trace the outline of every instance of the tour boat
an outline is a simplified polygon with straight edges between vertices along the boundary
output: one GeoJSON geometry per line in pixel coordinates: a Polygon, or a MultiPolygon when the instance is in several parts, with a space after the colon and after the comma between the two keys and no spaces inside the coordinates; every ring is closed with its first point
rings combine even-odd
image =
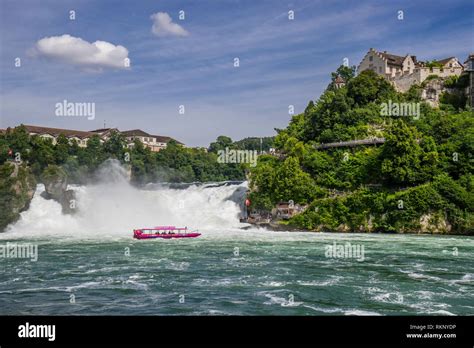
{"type": "Polygon", "coordinates": [[[173,226],[156,226],[158,227],[149,228],[133,229],[134,235],[132,236],[136,239],[148,239],[161,238],[165,239],[178,238],[193,238],[202,235],[196,231],[189,232],[187,227],[182,228],[173,226]]]}

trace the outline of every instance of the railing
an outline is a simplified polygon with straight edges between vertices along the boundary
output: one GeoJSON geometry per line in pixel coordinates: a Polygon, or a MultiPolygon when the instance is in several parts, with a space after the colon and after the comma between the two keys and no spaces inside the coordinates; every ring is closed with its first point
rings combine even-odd
{"type": "Polygon", "coordinates": [[[381,144],[385,143],[385,138],[372,138],[368,139],[365,139],[349,141],[330,143],[325,144],[315,145],[315,149],[325,149],[329,148],[346,147],[351,147],[367,145],[374,145],[381,144]]]}

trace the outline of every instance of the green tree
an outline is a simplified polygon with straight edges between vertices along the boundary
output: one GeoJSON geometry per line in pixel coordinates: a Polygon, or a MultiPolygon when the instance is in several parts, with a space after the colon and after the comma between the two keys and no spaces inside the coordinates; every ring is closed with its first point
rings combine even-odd
{"type": "Polygon", "coordinates": [[[398,98],[395,90],[391,84],[388,81],[371,70],[366,70],[362,72],[355,78],[350,81],[347,86],[347,95],[353,102],[355,106],[363,106],[372,102],[379,103],[387,101],[391,98],[394,102],[398,98]]]}
{"type": "Polygon", "coordinates": [[[31,137],[31,147],[32,149],[29,156],[30,160],[29,162],[36,177],[39,177],[44,168],[51,164],[56,164],[55,153],[55,149],[52,143],[51,139],[45,139],[36,135],[31,137]]]}
{"type": "Polygon", "coordinates": [[[25,161],[29,159],[30,157],[31,146],[29,133],[24,125],[19,126],[12,129],[10,128],[6,130],[5,139],[13,153],[16,157],[16,154],[20,154],[22,160],[25,161]]]}
{"type": "Polygon", "coordinates": [[[393,122],[386,135],[386,141],[382,148],[380,157],[381,161],[381,172],[387,181],[393,184],[404,185],[409,185],[414,183],[419,179],[420,163],[420,156],[422,153],[419,143],[421,137],[416,128],[407,126],[405,121],[397,120],[393,122]]]}
{"type": "Polygon", "coordinates": [[[124,149],[126,142],[124,137],[121,133],[114,131],[113,131],[108,139],[104,142],[103,147],[104,151],[107,155],[109,157],[118,159],[122,161],[123,161],[124,149]]]}
{"type": "Polygon", "coordinates": [[[351,79],[355,77],[356,67],[357,66],[351,66],[351,67],[343,65],[341,65],[336,71],[331,73],[331,79],[333,83],[337,77],[340,76],[346,83],[350,81],[351,79]]]}
{"type": "Polygon", "coordinates": [[[267,152],[269,151],[269,149],[273,147],[274,137],[261,137],[263,138],[255,137],[248,137],[233,143],[232,147],[237,149],[254,151],[255,150],[260,152],[260,150],[267,152]]]}
{"type": "Polygon", "coordinates": [[[105,154],[99,135],[93,135],[87,142],[87,147],[79,153],[79,163],[87,166],[90,171],[95,171],[101,163],[107,159],[107,155],[105,154]]]}
{"type": "Polygon", "coordinates": [[[209,147],[209,152],[217,153],[220,150],[225,150],[226,147],[231,148],[233,147],[233,143],[231,138],[226,136],[219,136],[216,140],[216,141],[211,143],[209,147]]]}
{"type": "Polygon", "coordinates": [[[61,164],[65,163],[69,155],[69,150],[70,146],[69,141],[64,134],[60,134],[57,139],[54,148],[54,155],[56,164],[62,165],[61,164]]]}

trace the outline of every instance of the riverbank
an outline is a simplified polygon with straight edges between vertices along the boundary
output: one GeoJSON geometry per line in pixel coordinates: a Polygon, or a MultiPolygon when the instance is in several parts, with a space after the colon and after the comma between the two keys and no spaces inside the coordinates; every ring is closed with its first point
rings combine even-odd
{"type": "Polygon", "coordinates": [[[449,98],[442,98],[439,107],[432,107],[421,98],[421,86],[415,86],[405,93],[400,93],[384,78],[369,70],[363,71],[356,75],[354,68],[341,66],[332,75],[332,81],[318,100],[309,102],[304,112],[293,116],[287,127],[279,130],[274,142],[275,148],[274,155],[261,155],[256,166],[249,169],[249,211],[268,215],[283,202],[305,208],[302,212],[287,217],[289,225],[312,231],[417,233],[474,235],[474,163],[471,158],[474,151],[474,114],[468,106],[451,104],[449,98]],[[420,113],[414,117],[391,117],[382,112],[384,104],[396,105],[403,103],[416,103],[420,113]],[[333,82],[342,76],[345,82],[343,86],[333,82]]]}
{"type": "MultiPolygon", "coordinates": [[[[381,231],[366,232],[362,231],[353,231],[345,229],[343,230],[335,230],[331,231],[322,229],[318,230],[305,229],[300,227],[287,224],[281,224],[277,221],[273,221],[269,222],[242,222],[251,225],[242,229],[249,229],[253,227],[263,228],[269,231],[276,232],[296,232],[319,233],[327,233],[344,234],[346,233],[351,234],[356,233],[379,234],[402,234],[425,235],[450,235],[455,236],[460,234],[454,233],[448,233],[441,231],[438,232],[434,231],[407,231],[403,232],[381,231]]],[[[471,234],[462,234],[468,236],[473,236],[474,234],[470,233],[471,234]]]]}
{"type": "MultiPolygon", "coordinates": [[[[363,200],[359,203],[363,208],[362,212],[355,207],[350,212],[346,201],[340,202],[339,198],[327,199],[312,204],[296,210],[288,209],[288,203],[282,203],[278,205],[286,207],[283,209],[275,208],[270,212],[261,211],[257,214],[252,214],[246,219],[241,219],[242,222],[274,231],[286,230],[295,231],[348,233],[388,233],[429,234],[462,235],[474,235],[474,223],[465,220],[462,225],[458,221],[457,229],[449,220],[454,218],[440,205],[435,205],[436,194],[429,195],[431,202],[427,203],[427,207],[436,207],[436,209],[427,209],[422,212],[411,209],[408,213],[402,209],[390,209],[391,203],[380,204],[384,201],[379,198],[379,211],[372,210],[373,205],[363,200]]],[[[415,197],[420,199],[419,195],[415,197]]]]}

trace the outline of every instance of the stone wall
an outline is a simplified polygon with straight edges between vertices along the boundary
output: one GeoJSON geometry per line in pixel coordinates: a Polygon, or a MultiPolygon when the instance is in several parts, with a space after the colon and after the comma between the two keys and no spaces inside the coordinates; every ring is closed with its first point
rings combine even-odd
{"type": "Polygon", "coordinates": [[[412,85],[422,83],[420,71],[415,71],[411,74],[401,75],[397,75],[396,77],[389,79],[393,84],[396,90],[400,92],[407,92],[412,85]]]}
{"type": "Polygon", "coordinates": [[[388,79],[393,83],[396,90],[400,92],[404,92],[408,91],[411,86],[415,84],[419,84],[426,80],[427,77],[431,75],[436,75],[441,78],[444,78],[452,76],[459,76],[462,72],[462,68],[452,68],[443,70],[439,68],[416,68],[412,74],[397,74],[395,77],[388,79]]]}
{"type": "Polygon", "coordinates": [[[463,72],[463,68],[449,68],[445,69],[435,68],[418,68],[420,75],[420,82],[423,82],[428,76],[433,75],[437,75],[438,77],[442,77],[459,76],[463,72]]]}

